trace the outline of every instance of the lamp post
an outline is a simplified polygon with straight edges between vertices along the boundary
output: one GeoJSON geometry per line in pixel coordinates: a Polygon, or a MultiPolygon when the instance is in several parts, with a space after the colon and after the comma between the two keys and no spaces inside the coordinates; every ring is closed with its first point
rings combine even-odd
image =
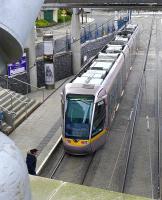
{"type": "MultiPolygon", "coordinates": [[[[65,18],[67,15],[66,10],[62,10],[62,14],[60,15],[63,17],[64,25],[64,29],[65,27],[65,18]]],[[[65,50],[67,50],[67,30],[66,30],[65,43],[65,50]]]]}

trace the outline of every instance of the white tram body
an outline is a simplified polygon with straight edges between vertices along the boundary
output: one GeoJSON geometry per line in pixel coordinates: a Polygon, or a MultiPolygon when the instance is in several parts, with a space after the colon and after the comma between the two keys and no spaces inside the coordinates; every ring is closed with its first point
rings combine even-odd
{"type": "Polygon", "coordinates": [[[104,144],[106,140],[106,134],[108,131],[114,118],[117,109],[118,109],[120,100],[123,93],[126,82],[137,52],[139,37],[139,29],[137,25],[128,24],[124,29],[117,33],[114,39],[110,42],[79,72],[71,82],[65,85],[62,94],[62,111],[63,123],[62,138],[65,150],[67,152],[71,154],[81,155],[94,152],[104,144]]]}

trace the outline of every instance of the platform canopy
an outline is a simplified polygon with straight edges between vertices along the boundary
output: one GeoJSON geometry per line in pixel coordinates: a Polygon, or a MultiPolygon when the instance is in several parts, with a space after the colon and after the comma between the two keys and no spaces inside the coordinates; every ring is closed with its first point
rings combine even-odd
{"type": "Polygon", "coordinates": [[[45,3],[54,3],[55,5],[55,7],[85,7],[98,8],[107,7],[111,9],[111,10],[122,9],[142,10],[162,10],[162,0],[45,0],[45,3]]]}

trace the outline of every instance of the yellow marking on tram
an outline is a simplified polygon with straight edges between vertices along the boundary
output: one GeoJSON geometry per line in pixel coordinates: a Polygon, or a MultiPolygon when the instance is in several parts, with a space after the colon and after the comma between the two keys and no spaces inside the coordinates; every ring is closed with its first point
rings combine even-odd
{"type": "Polygon", "coordinates": [[[98,139],[107,132],[105,128],[104,130],[97,134],[95,137],[91,138],[91,143],[92,143],[98,139]]]}
{"type": "Polygon", "coordinates": [[[76,140],[67,138],[63,138],[64,143],[68,144],[67,145],[79,147],[83,147],[91,142],[88,140],[76,140]]]}
{"type": "Polygon", "coordinates": [[[74,140],[76,139],[63,138],[64,143],[66,143],[68,145],[78,147],[84,147],[84,146],[89,144],[92,143],[98,139],[107,132],[107,129],[105,129],[99,133],[95,136],[89,140],[74,140]]]}

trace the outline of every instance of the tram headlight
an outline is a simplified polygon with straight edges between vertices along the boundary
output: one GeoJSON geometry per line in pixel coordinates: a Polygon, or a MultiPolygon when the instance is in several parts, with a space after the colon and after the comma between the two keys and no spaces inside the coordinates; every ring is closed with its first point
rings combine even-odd
{"type": "Polygon", "coordinates": [[[88,144],[88,141],[81,141],[81,144],[86,145],[88,144]]]}

